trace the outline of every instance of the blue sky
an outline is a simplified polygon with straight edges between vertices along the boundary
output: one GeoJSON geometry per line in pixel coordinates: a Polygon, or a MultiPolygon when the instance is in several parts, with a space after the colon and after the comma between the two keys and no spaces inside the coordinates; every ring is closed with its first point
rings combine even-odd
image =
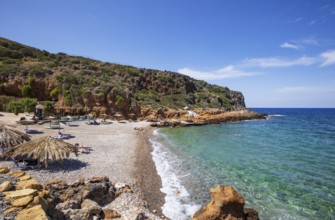
{"type": "Polygon", "coordinates": [[[335,107],[335,0],[180,0],[56,0],[32,0],[28,1],[10,0],[2,0],[0,18],[0,36],[51,52],[61,52],[93,58],[99,60],[141,67],[175,71],[219,85],[243,92],[248,107],[335,107]]]}

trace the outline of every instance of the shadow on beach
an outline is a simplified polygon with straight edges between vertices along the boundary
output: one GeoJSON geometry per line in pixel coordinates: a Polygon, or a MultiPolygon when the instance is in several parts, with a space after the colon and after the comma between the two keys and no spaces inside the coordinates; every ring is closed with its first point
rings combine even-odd
{"type": "Polygon", "coordinates": [[[75,159],[65,159],[62,161],[51,161],[49,164],[49,165],[48,169],[42,168],[43,170],[47,170],[50,172],[57,172],[61,171],[66,172],[77,170],[78,170],[87,166],[88,166],[88,163],[75,159]]]}

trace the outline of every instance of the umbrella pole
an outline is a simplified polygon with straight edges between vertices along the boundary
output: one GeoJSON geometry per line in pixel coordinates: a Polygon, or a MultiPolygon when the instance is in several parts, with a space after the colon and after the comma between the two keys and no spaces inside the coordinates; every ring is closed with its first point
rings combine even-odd
{"type": "Polygon", "coordinates": [[[47,152],[45,160],[45,168],[48,169],[48,152],[47,152]]]}

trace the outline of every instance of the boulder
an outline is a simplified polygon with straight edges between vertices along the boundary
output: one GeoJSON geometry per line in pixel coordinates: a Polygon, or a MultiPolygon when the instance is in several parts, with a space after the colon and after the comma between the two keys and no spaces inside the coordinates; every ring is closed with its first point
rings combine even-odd
{"type": "Polygon", "coordinates": [[[25,172],[23,171],[16,171],[8,173],[10,176],[18,178],[24,176],[25,174],[25,172]]]}
{"type": "Polygon", "coordinates": [[[65,218],[71,220],[91,220],[93,217],[86,208],[81,208],[83,209],[69,209],[64,212],[65,218]]]}
{"type": "Polygon", "coordinates": [[[33,206],[40,205],[41,205],[44,210],[47,211],[49,207],[50,203],[47,202],[47,200],[45,200],[42,196],[38,195],[39,196],[35,196],[33,199],[33,201],[31,201],[27,207],[29,208],[33,206]]]}
{"type": "Polygon", "coordinates": [[[37,205],[27,209],[24,209],[17,214],[16,216],[16,220],[28,220],[26,219],[33,220],[47,220],[49,219],[42,207],[41,205],[37,205]]]}
{"type": "Polygon", "coordinates": [[[0,174],[6,174],[10,172],[10,169],[7,167],[0,167],[0,174]]]}
{"type": "Polygon", "coordinates": [[[9,181],[6,181],[1,184],[0,185],[0,192],[3,192],[11,190],[13,188],[13,184],[9,181]]]}
{"type": "Polygon", "coordinates": [[[19,189],[42,189],[41,183],[40,185],[36,179],[29,179],[27,180],[26,180],[18,182],[16,188],[19,189]]]}
{"type": "Polygon", "coordinates": [[[247,220],[259,220],[258,213],[256,210],[249,208],[244,208],[244,212],[247,220]]]}
{"type": "Polygon", "coordinates": [[[33,195],[27,195],[29,196],[25,196],[21,198],[15,199],[13,199],[11,203],[13,205],[11,206],[18,207],[24,207],[28,205],[29,203],[33,201],[34,197],[33,195]]]}
{"type": "Polygon", "coordinates": [[[22,209],[18,207],[12,207],[7,209],[2,213],[5,215],[12,214],[10,213],[16,212],[22,209]]]}
{"type": "Polygon", "coordinates": [[[245,202],[244,198],[234,189],[230,186],[222,186],[220,185],[210,190],[211,194],[211,201],[207,205],[203,207],[198,211],[197,211],[193,217],[193,220],[212,220],[216,219],[225,220],[242,220],[247,219],[247,217],[243,210],[245,202]]]}
{"type": "Polygon", "coordinates": [[[101,217],[103,218],[101,219],[108,219],[121,218],[121,215],[116,211],[108,208],[104,208],[102,211],[101,217]]]}
{"type": "Polygon", "coordinates": [[[114,186],[113,193],[115,190],[115,196],[117,197],[123,193],[133,193],[133,192],[129,185],[128,185],[124,183],[116,183],[114,186]]]}
{"type": "Polygon", "coordinates": [[[73,209],[79,209],[80,207],[80,203],[76,200],[69,200],[67,201],[66,201],[62,203],[60,203],[56,205],[56,209],[62,211],[62,210],[73,209]]]}
{"type": "Polygon", "coordinates": [[[101,213],[102,209],[99,204],[94,201],[93,201],[89,199],[85,199],[81,204],[81,208],[86,208],[88,209],[90,214],[100,215],[99,214],[101,213]]]}
{"type": "Polygon", "coordinates": [[[30,195],[34,196],[38,194],[36,190],[32,189],[22,189],[24,190],[20,190],[4,192],[5,198],[6,200],[10,200],[10,201],[14,199],[18,199],[26,196],[30,196],[30,195]]]}
{"type": "Polygon", "coordinates": [[[90,199],[96,202],[101,205],[102,205],[111,201],[113,201],[109,199],[109,186],[107,183],[101,182],[103,183],[87,183],[83,189],[82,195],[82,199],[90,199]]]}
{"type": "Polygon", "coordinates": [[[109,178],[105,176],[95,176],[91,178],[86,182],[89,183],[98,183],[105,182],[109,182],[109,178]]]}
{"type": "Polygon", "coordinates": [[[31,176],[27,175],[24,175],[18,178],[20,179],[18,180],[23,181],[31,179],[31,176]]]}

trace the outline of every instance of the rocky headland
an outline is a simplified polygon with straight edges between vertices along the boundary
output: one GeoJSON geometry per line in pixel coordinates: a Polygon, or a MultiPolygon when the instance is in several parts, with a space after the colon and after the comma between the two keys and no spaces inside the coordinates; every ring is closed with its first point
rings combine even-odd
{"type": "Polygon", "coordinates": [[[203,115],[212,115],[217,112],[245,109],[244,95],[240,92],[233,91],[226,87],[209,84],[204,81],[194,79],[188,76],[174,72],[148,69],[103,62],[78,56],[72,56],[61,53],[54,54],[2,38],[0,38],[0,106],[1,110],[14,111],[32,111],[29,106],[24,109],[17,103],[22,98],[28,98],[43,102],[51,102],[53,106],[52,113],[77,115],[92,114],[96,117],[104,115],[113,115],[117,112],[125,119],[145,119],[158,116],[168,118],[182,117],[184,113],[182,110],[186,107],[194,109],[202,109],[203,115]]]}

